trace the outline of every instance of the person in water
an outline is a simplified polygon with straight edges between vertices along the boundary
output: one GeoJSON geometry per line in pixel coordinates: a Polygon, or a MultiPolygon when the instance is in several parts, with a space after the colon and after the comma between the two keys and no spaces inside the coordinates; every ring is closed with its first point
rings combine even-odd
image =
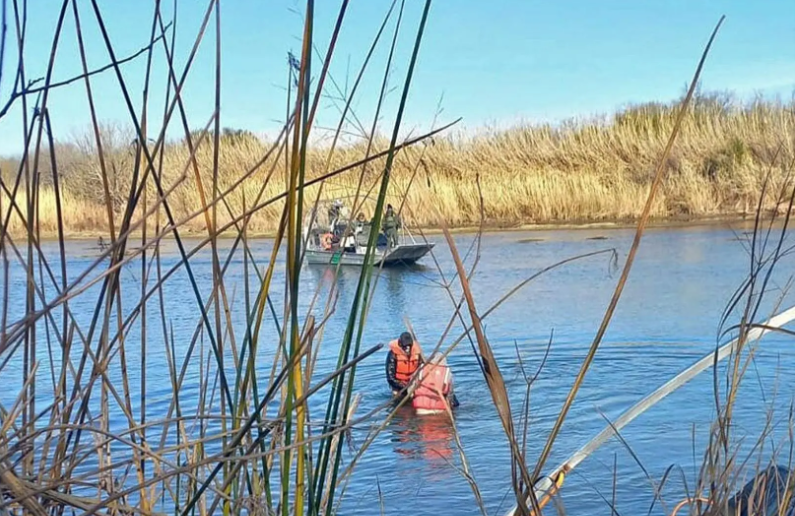
{"type": "Polygon", "coordinates": [[[408,386],[414,375],[422,362],[421,351],[420,344],[414,340],[410,332],[403,332],[398,339],[395,339],[390,342],[385,365],[387,382],[392,390],[394,396],[400,395],[408,386]]]}
{"type": "Polygon", "coordinates": [[[453,377],[445,357],[441,355],[436,355],[420,367],[415,379],[416,387],[413,391],[412,404],[417,414],[421,415],[443,413],[460,405],[454,393],[453,377]]]}
{"type": "Polygon", "coordinates": [[[387,236],[388,246],[390,248],[398,246],[398,230],[402,224],[399,216],[395,213],[391,204],[388,204],[387,207],[382,224],[382,229],[387,236]]]}

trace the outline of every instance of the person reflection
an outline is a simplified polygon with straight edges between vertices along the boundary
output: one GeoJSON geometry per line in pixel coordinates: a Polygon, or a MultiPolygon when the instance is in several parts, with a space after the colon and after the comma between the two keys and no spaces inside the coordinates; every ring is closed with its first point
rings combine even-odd
{"type": "Polygon", "coordinates": [[[396,454],[412,459],[421,459],[432,465],[446,465],[453,457],[455,444],[454,439],[454,430],[447,413],[421,416],[417,416],[411,406],[404,406],[399,408],[393,418],[391,428],[392,436],[391,440],[396,454]]]}
{"type": "Polygon", "coordinates": [[[383,277],[386,281],[388,313],[395,314],[399,314],[406,313],[405,284],[408,275],[406,271],[391,269],[383,269],[383,277]]]}

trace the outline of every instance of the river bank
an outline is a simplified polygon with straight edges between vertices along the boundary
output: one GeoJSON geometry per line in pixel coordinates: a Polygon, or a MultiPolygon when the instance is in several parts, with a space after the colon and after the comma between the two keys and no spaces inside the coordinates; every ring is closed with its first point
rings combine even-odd
{"type": "MultiPolygon", "coordinates": [[[[559,125],[531,124],[473,134],[447,133],[396,153],[385,200],[395,206],[409,227],[438,231],[442,222],[462,232],[479,227],[481,219],[488,230],[632,226],[644,208],[652,180],[672,130],[679,105],[650,103],[625,109],[612,115],[559,125]]],[[[795,118],[791,114],[793,105],[771,100],[740,104],[715,95],[698,97],[685,118],[669,158],[663,165],[665,176],[650,213],[654,223],[665,225],[751,217],[764,190],[761,206],[764,212],[779,211],[788,201],[780,197],[792,181],[791,167],[795,160],[795,118]]],[[[161,165],[157,173],[168,196],[169,209],[183,235],[206,235],[210,218],[217,217],[216,226],[236,232],[235,225],[247,214],[247,232],[252,236],[273,236],[282,218],[285,160],[276,143],[245,133],[220,137],[217,164],[211,144],[201,145],[192,157],[184,140],[164,145],[161,165]],[[216,213],[202,214],[202,206],[210,206],[214,187],[223,200],[216,204],[216,213]]],[[[54,144],[61,186],[56,197],[47,160],[41,156],[36,204],[30,207],[22,190],[14,198],[23,213],[36,212],[36,230],[50,238],[58,233],[60,211],[65,233],[71,238],[108,236],[110,204],[115,228],[129,203],[133,170],[145,167],[117,134],[107,130],[108,141],[103,142],[104,178],[95,149],[65,141],[54,144]]],[[[355,212],[372,218],[378,186],[385,166],[384,155],[363,167],[362,159],[387,148],[389,143],[376,136],[370,149],[365,142],[342,145],[332,151],[320,144],[307,150],[306,179],[308,183],[336,170],[340,174],[304,188],[304,206],[307,211],[317,199],[341,199],[355,212]]],[[[159,196],[151,180],[137,202],[133,221],[149,209],[148,234],[168,223],[164,210],[157,214],[152,204],[159,196]]],[[[15,211],[8,226],[12,235],[24,235],[25,218],[15,211]]],[[[9,205],[8,195],[1,193],[0,210],[5,214],[9,205]]],[[[5,173],[5,185],[15,185],[18,179],[5,173]]],[[[5,164],[4,171],[21,169],[14,162],[5,164]]]]}
{"type": "MultiPolygon", "coordinates": [[[[482,227],[470,225],[458,226],[448,228],[452,234],[471,234],[481,231],[485,234],[515,232],[574,231],[581,230],[586,231],[601,230],[608,231],[634,229],[637,225],[637,219],[623,219],[604,221],[581,221],[513,224],[485,223],[482,227]]],[[[694,217],[674,217],[650,219],[646,227],[653,230],[705,228],[706,229],[725,227],[744,231],[753,229],[755,221],[754,216],[734,215],[694,217]]],[[[94,240],[101,238],[108,240],[109,236],[106,231],[92,230],[88,231],[67,232],[63,238],[67,241],[94,240]]],[[[443,228],[436,226],[410,228],[411,233],[416,239],[421,239],[423,235],[432,236],[443,234],[443,228]]],[[[209,234],[204,230],[195,230],[188,228],[180,228],[180,235],[184,238],[206,238],[209,234]]],[[[276,236],[275,231],[254,231],[247,234],[248,239],[270,239],[276,236]]],[[[58,240],[58,232],[47,231],[40,234],[41,242],[58,240]]],[[[238,233],[232,229],[219,234],[220,239],[235,238],[238,233]]],[[[10,236],[16,241],[25,240],[25,232],[11,231],[10,236]]],[[[142,232],[138,230],[131,233],[131,240],[141,240],[142,232]]],[[[173,240],[173,233],[169,232],[162,236],[162,240],[173,240]]],[[[148,229],[148,239],[155,237],[153,229],[148,229]]],[[[774,223],[774,227],[779,227],[782,223],[779,217],[774,223]]],[[[763,222],[769,225],[770,219],[764,218],[763,222]]]]}

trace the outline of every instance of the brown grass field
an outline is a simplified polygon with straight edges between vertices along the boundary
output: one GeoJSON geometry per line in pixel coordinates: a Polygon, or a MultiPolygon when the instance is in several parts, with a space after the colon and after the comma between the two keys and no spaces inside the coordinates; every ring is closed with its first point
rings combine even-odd
{"type": "MultiPolygon", "coordinates": [[[[501,130],[483,130],[476,134],[446,133],[427,144],[411,147],[397,154],[387,201],[402,206],[403,218],[413,227],[438,228],[440,215],[452,228],[474,226],[480,222],[480,192],[487,227],[512,227],[537,224],[560,224],[634,220],[641,213],[656,163],[670,134],[679,103],[652,103],[626,108],[613,115],[557,125],[523,125],[501,130]]],[[[753,213],[762,183],[769,176],[773,192],[778,192],[795,157],[795,121],[792,102],[762,101],[739,103],[726,94],[709,94],[696,97],[667,164],[666,180],[651,214],[656,221],[673,218],[738,217],[753,213]]],[[[90,136],[81,141],[55,143],[65,212],[65,232],[72,236],[105,234],[108,225],[98,158],[90,136]]],[[[186,232],[205,232],[204,217],[196,214],[202,205],[188,147],[183,140],[165,146],[161,175],[168,186],[182,179],[167,200],[178,219],[194,216],[181,229],[186,232]]],[[[221,191],[232,187],[273,145],[246,132],[228,131],[221,139],[219,178],[221,191]]],[[[129,187],[135,149],[121,144],[124,131],[105,127],[103,133],[111,195],[120,214],[129,187]]],[[[230,192],[218,216],[221,224],[242,213],[243,193],[252,200],[270,173],[263,200],[284,191],[284,166],[282,153],[274,170],[271,160],[230,192]]],[[[337,146],[329,159],[329,145],[317,144],[309,151],[307,180],[365,157],[366,143],[337,146]]],[[[40,228],[43,237],[56,234],[55,199],[48,159],[41,159],[40,228]]],[[[361,171],[361,166],[324,183],[322,197],[354,198],[361,171]]],[[[279,201],[253,214],[247,229],[254,235],[274,232],[283,205],[279,201]]],[[[212,136],[205,137],[195,155],[207,199],[211,199],[212,136]]],[[[371,217],[373,187],[384,164],[378,161],[365,171],[364,190],[371,192],[362,210],[371,217]]],[[[15,173],[15,159],[6,158],[2,174],[10,191],[15,173]]],[[[24,229],[19,216],[12,217],[11,234],[18,234],[24,229]]],[[[307,205],[314,203],[318,188],[312,186],[304,200],[307,205]]],[[[773,194],[762,208],[772,210],[777,202],[773,194]]],[[[17,204],[25,206],[24,185],[20,187],[17,204]]],[[[387,142],[378,138],[373,153],[386,147],[387,142]]],[[[150,201],[156,197],[152,187],[150,201]]]]}

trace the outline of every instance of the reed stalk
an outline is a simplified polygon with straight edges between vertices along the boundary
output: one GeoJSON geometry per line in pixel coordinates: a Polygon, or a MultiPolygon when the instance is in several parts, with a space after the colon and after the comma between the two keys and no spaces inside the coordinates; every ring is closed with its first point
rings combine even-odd
{"type": "MultiPolygon", "coordinates": [[[[338,512],[354,469],[399,409],[386,402],[360,415],[358,368],[385,347],[363,343],[381,268],[373,267],[378,231],[371,232],[351,304],[342,308],[345,330],[336,335],[326,324],[338,312],[339,266],[327,297],[316,287],[307,308],[304,270],[306,217],[329,195],[352,198],[353,213],[367,212],[378,229],[386,202],[395,203],[409,225],[442,228],[456,271],[448,278],[434,252],[432,257],[453,312],[431,355],[448,355],[467,338],[488,387],[511,452],[511,483],[520,513],[539,514],[543,503],[533,489],[618,301],[644,228],[655,217],[755,213],[755,230],[749,246],[750,274],[726,307],[719,340],[738,332],[725,378],[714,377],[716,418],[693,497],[715,507],[729,499],[740,469],[764,466],[757,455],[740,456],[732,428],[741,380],[753,366],[754,336],[775,329],[760,322],[762,293],[769,291],[772,269],[789,252],[784,235],[795,200],[791,171],[795,156],[791,105],[778,102],[726,103],[724,97],[696,94],[698,72],[688,93],[676,102],[628,107],[607,120],[553,125],[526,125],[476,134],[450,133],[457,120],[404,139],[401,135],[431,11],[429,0],[410,17],[411,2],[393,0],[378,21],[350,90],[343,90],[335,77],[339,40],[346,32],[349,1],[341,0],[335,20],[319,19],[313,0],[305,2],[299,56],[288,56],[284,122],[277,136],[269,139],[225,129],[221,98],[235,84],[221,83],[225,33],[220,0],[207,0],[199,13],[200,25],[178,46],[179,0],[156,2],[136,53],[121,56],[109,16],[96,0],[62,0],[41,82],[28,80],[29,6],[25,0],[1,1],[0,72],[5,79],[8,54],[15,53],[16,73],[7,99],[0,99],[0,125],[12,109],[22,109],[22,155],[2,161],[0,177],[0,248],[3,297],[0,321],[0,373],[14,376],[20,391],[0,406],[0,514],[225,514],[331,515],[338,512]],[[537,463],[528,463],[531,390],[536,376],[525,378],[521,425],[514,422],[508,390],[482,322],[508,299],[542,275],[579,259],[616,257],[611,248],[562,259],[530,274],[485,311],[478,307],[471,283],[480,264],[482,232],[490,227],[539,222],[639,219],[636,239],[607,315],[537,463]],[[52,115],[55,89],[85,96],[90,127],[82,146],[57,132],[63,121],[52,115]],[[183,96],[203,51],[213,61],[213,112],[197,126],[183,96]],[[116,141],[97,103],[99,74],[109,76],[118,90],[132,143],[116,141]],[[372,113],[355,112],[366,71],[379,68],[379,98],[372,113]],[[328,140],[320,141],[318,115],[333,89],[339,115],[328,140]],[[52,76],[71,37],[80,60],[74,76],[55,81],[52,76]],[[73,256],[70,237],[80,234],[108,239],[88,260],[73,256]],[[367,422],[373,428],[349,461],[345,455],[346,433],[367,422]],[[407,33],[412,48],[403,78],[394,82],[398,40],[407,33]],[[459,252],[449,229],[471,225],[479,229],[468,250],[459,252]],[[101,49],[109,62],[99,68],[89,68],[87,48],[101,49]],[[391,89],[401,92],[390,124],[382,128],[391,89]],[[145,62],[143,76],[132,80],[124,67],[138,59],[145,62]],[[324,369],[317,357],[333,345],[337,363],[324,369]],[[268,233],[270,248],[259,254],[254,238],[268,233]],[[775,238],[772,220],[783,216],[784,230],[775,238]],[[56,254],[43,240],[56,238],[56,254]],[[451,335],[457,322],[465,331],[451,335]],[[328,42],[318,39],[330,27],[328,42]]],[[[452,424],[463,476],[481,513],[488,513],[456,424],[452,424]]],[[[617,421],[607,424],[639,464],[617,421]]],[[[666,478],[656,483],[643,467],[659,501],[666,478]]],[[[771,419],[753,453],[763,448],[773,425],[771,419]]],[[[616,473],[608,505],[616,513],[616,473]]]]}
{"type": "MultiPolygon", "coordinates": [[[[173,1],[169,20],[164,3],[155,4],[146,47],[134,54],[119,58],[101,6],[92,0],[84,12],[76,1],[63,2],[49,69],[54,66],[61,22],[71,16],[82,70],[78,76],[55,83],[48,75],[42,88],[14,89],[0,118],[17,102],[26,105],[29,94],[42,93],[42,117],[25,121],[26,158],[19,160],[12,187],[5,169],[0,205],[4,222],[0,246],[5,266],[5,286],[9,285],[8,271],[19,265],[27,271],[26,310],[21,314],[8,309],[10,293],[5,289],[0,369],[24,357],[24,385],[17,407],[3,418],[3,461],[22,452],[23,476],[37,481],[16,483],[12,465],[4,478],[2,511],[23,507],[39,515],[44,505],[64,511],[205,514],[220,510],[226,515],[262,509],[287,513],[330,513],[334,503],[343,432],[350,426],[355,366],[382,347],[378,345],[360,353],[361,330],[354,348],[351,332],[346,347],[354,353],[316,382],[314,365],[320,342],[312,316],[299,311],[304,215],[311,190],[357,169],[359,188],[363,190],[369,169],[450,126],[399,143],[397,136],[411,78],[408,74],[391,144],[380,148],[374,139],[362,158],[348,153],[342,163],[335,148],[327,151],[322,175],[310,175],[316,149],[310,138],[330,71],[348,2],[343,0],[328,49],[317,68],[311,62],[315,46],[313,1],[307,1],[295,95],[287,94],[290,112],[279,140],[247,157],[243,175],[228,176],[228,148],[220,114],[222,27],[220,1],[209,0],[181,70],[176,67],[177,0],[173,1]],[[73,85],[83,88],[93,129],[90,159],[99,165],[95,179],[86,178],[84,185],[98,190],[91,201],[73,191],[72,164],[63,154],[46,106],[48,92],[73,85]],[[215,29],[215,110],[202,131],[193,133],[182,93],[206,31],[215,29]],[[92,77],[106,72],[116,79],[135,138],[131,161],[120,161],[123,153],[104,132],[92,77]],[[187,275],[189,298],[197,308],[194,334],[184,346],[176,334],[167,287],[177,273],[187,275]],[[159,348],[164,352],[173,397],[165,417],[152,416],[149,351],[159,348]],[[68,239],[74,224],[107,235],[107,245],[82,270],[72,270],[68,239]],[[60,360],[48,353],[53,402],[40,416],[34,403],[46,393],[36,389],[37,343],[44,338],[61,346],[60,360]],[[269,211],[278,217],[271,256],[262,272],[250,246],[250,233],[263,211],[269,211]],[[342,415],[329,421],[328,431],[310,435],[308,401],[331,384],[338,394],[329,400],[329,410],[342,415]],[[232,307],[239,304],[226,286],[225,275],[240,252],[243,256],[243,300],[246,324],[242,335],[232,320],[232,307]],[[265,351],[275,350],[275,373],[269,380],[260,374],[262,334],[274,325],[286,344],[265,351]],[[140,109],[131,101],[133,88],[121,68],[141,55],[147,60],[140,109]],[[283,243],[286,247],[285,316],[281,321],[272,302],[274,271],[279,267],[283,243]],[[160,121],[149,112],[155,66],[165,66],[165,97],[160,121]],[[48,229],[51,212],[59,247],[57,276],[39,242],[48,229]],[[212,275],[208,290],[201,285],[192,258],[205,249],[209,250],[212,275]],[[106,52],[111,64],[91,71],[86,58],[86,46],[97,45],[106,52]],[[164,139],[168,125],[175,124],[184,131],[185,153],[164,139]],[[182,392],[189,370],[198,373],[196,404],[182,392]],[[90,12],[99,29],[98,41],[90,41],[80,16],[90,12]],[[176,263],[165,264],[162,248],[167,237],[178,247],[176,263]],[[206,235],[191,249],[185,243],[194,220],[206,235]],[[196,199],[182,206],[176,197],[188,183],[195,189],[196,199]],[[219,238],[225,231],[235,236],[231,250],[223,257],[219,238]],[[42,151],[47,151],[53,181],[42,181],[42,151]],[[71,309],[86,298],[93,307],[86,318],[71,309]],[[284,166],[288,172],[285,190],[270,178],[284,166]],[[137,287],[131,287],[126,276],[135,264],[137,287]],[[267,415],[281,395],[283,402],[272,419],[267,415]],[[316,482],[315,471],[329,471],[326,481],[316,482]],[[76,209],[89,220],[62,216],[76,209]],[[41,449],[28,451],[27,444],[42,439],[41,449]],[[137,365],[129,363],[132,350],[141,357],[137,365]],[[137,385],[129,381],[134,369],[138,375],[137,385]],[[315,453],[332,445],[333,453],[315,453]],[[151,328],[161,335],[153,342],[151,328]],[[43,456],[53,447],[52,460],[43,456]]],[[[14,2],[17,47],[24,46],[27,7],[14,2]]],[[[358,74],[364,74],[392,12],[390,8],[358,74]]],[[[350,113],[356,88],[346,100],[336,137],[344,132],[346,113],[350,113]]],[[[380,185],[382,206],[389,172],[373,184],[380,185]]],[[[24,60],[21,50],[17,85],[24,84],[24,60]]],[[[354,308],[351,328],[365,325],[354,308]]],[[[418,30],[421,36],[430,1],[418,30]]],[[[416,48],[410,66],[417,62],[416,48]]]]}

